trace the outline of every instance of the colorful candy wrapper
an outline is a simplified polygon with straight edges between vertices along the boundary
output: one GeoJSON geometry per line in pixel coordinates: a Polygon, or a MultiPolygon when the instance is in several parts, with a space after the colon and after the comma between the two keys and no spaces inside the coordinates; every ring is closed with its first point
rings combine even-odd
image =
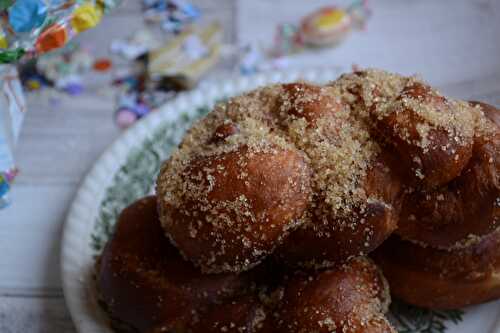
{"type": "Polygon", "coordinates": [[[19,0],[17,1],[0,1],[0,63],[15,63],[23,57],[33,57],[64,46],[74,36],[97,25],[105,12],[118,4],[121,0],[19,0]]]}
{"type": "Polygon", "coordinates": [[[14,161],[13,150],[18,138],[24,115],[26,111],[26,107],[21,84],[15,66],[11,65],[0,65],[0,89],[3,91],[0,95],[0,208],[5,207],[8,203],[8,194],[12,180],[16,172],[14,161]]]}
{"type": "MultiPolygon", "coordinates": [[[[98,24],[104,14],[110,9],[118,4],[121,0],[0,0],[0,88],[3,92],[0,96],[0,209],[8,204],[8,194],[12,180],[17,172],[14,163],[13,150],[17,140],[26,108],[21,85],[15,65],[22,59],[32,58],[47,52],[55,50],[64,46],[77,34],[93,27],[98,24]]],[[[63,88],[70,89],[70,93],[79,93],[82,88],[72,81],[63,88]]],[[[31,81],[29,85],[35,89],[40,82],[31,81]]],[[[67,81],[73,77],[69,75],[65,77],[67,81]]],[[[45,65],[50,66],[50,62],[45,65]]]]}
{"type": "Polygon", "coordinates": [[[227,52],[231,54],[236,54],[238,61],[238,69],[241,74],[247,75],[262,71],[267,71],[271,69],[283,69],[289,66],[293,55],[320,48],[332,48],[338,45],[349,36],[352,31],[364,29],[366,22],[371,15],[367,0],[357,0],[345,8],[333,5],[317,9],[304,17],[297,23],[284,23],[278,24],[272,45],[266,49],[255,45],[246,45],[237,51],[227,52]]]}
{"type": "Polygon", "coordinates": [[[276,57],[298,53],[310,48],[319,48],[334,47],[341,43],[354,30],[364,28],[364,24],[371,14],[366,0],[354,1],[348,8],[343,8],[335,6],[324,7],[317,10],[304,17],[298,25],[292,24],[283,24],[278,26],[276,35],[274,45],[271,51],[271,56],[276,57]]]}

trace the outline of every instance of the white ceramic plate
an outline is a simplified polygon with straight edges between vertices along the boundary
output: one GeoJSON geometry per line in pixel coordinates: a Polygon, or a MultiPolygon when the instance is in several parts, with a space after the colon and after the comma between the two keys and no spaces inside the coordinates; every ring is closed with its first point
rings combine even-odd
{"type": "MultiPolygon", "coordinates": [[[[335,79],[339,74],[338,70],[327,68],[302,71],[278,72],[228,80],[218,84],[209,85],[180,96],[157,111],[136,124],[111,145],[98,160],[83,182],[72,205],[64,229],[61,261],[63,288],[66,301],[77,330],[82,333],[111,333],[107,319],[96,303],[92,277],[94,261],[112,231],[115,220],[120,211],[130,203],[150,192],[161,163],[177,145],[186,130],[194,120],[206,113],[217,101],[263,85],[278,82],[289,82],[301,79],[321,83],[335,79]]],[[[435,312],[412,308],[400,304],[392,309],[401,326],[400,332],[411,333],[422,332],[431,333],[452,332],[490,332],[500,333],[494,329],[500,309],[500,302],[495,302],[459,311],[435,312]]]]}

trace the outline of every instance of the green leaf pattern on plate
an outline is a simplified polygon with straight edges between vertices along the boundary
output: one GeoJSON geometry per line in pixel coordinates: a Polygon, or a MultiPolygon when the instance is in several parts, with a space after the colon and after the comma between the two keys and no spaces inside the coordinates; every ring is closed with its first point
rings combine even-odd
{"type": "Polygon", "coordinates": [[[197,109],[193,115],[183,112],[176,123],[169,122],[160,126],[152,133],[150,137],[137,147],[131,151],[124,164],[115,175],[110,186],[108,188],[100,207],[99,212],[91,238],[91,246],[96,255],[100,253],[107,240],[112,233],[114,224],[121,210],[133,202],[142,197],[147,195],[153,186],[162,162],[170,155],[171,150],[175,148],[180,142],[185,132],[194,121],[209,111],[208,107],[202,107],[197,109]]]}

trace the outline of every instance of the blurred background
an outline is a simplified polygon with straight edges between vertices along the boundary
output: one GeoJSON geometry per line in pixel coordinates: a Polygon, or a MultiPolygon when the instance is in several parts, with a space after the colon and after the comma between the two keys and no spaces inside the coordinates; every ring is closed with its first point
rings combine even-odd
{"type": "Polygon", "coordinates": [[[4,209],[0,209],[0,332],[73,332],[73,327],[63,301],[59,273],[60,235],[67,210],[83,177],[103,151],[125,129],[180,93],[232,77],[271,71],[315,67],[333,67],[339,74],[358,68],[375,67],[408,75],[419,75],[445,93],[458,98],[480,100],[500,107],[500,0],[424,0],[332,1],[251,0],[140,1],[127,0],[102,18],[100,24],[69,41],[64,50],[57,50],[36,60],[22,61],[18,67],[27,109],[16,145],[11,143],[17,176],[9,180],[8,203],[5,195],[4,209]]]}

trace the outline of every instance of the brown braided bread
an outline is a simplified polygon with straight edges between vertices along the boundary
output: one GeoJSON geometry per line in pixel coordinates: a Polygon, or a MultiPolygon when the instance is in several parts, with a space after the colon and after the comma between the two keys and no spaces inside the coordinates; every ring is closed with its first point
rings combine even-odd
{"type": "Polygon", "coordinates": [[[304,83],[277,85],[261,88],[218,105],[213,112],[193,126],[180,147],[163,166],[157,184],[161,220],[167,234],[183,255],[205,272],[239,272],[252,268],[273,252],[286,263],[303,267],[329,267],[353,257],[369,253],[378,246],[394,231],[401,219],[398,233],[405,238],[434,246],[450,247],[489,233],[497,228],[497,199],[496,169],[492,169],[486,184],[480,182],[486,170],[484,164],[497,159],[498,132],[479,107],[445,97],[416,77],[406,77],[375,70],[367,70],[344,75],[329,85],[321,86],[304,83]],[[428,208],[425,200],[433,204],[443,196],[450,199],[450,203],[428,208]],[[471,217],[483,213],[482,223],[472,224],[471,217]],[[444,219],[440,217],[451,208],[455,211],[444,219]],[[472,195],[482,199],[470,200],[472,195]],[[458,208],[467,208],[464,214],[458,208]]]}
{"type": "Polygon", "coordinates": [[[393,236],[374,252],[373,257],[383,271],[389,282],[392,294],[408,303],[423,307],[437,309],[455,309],[474,304],[480,303],[500,297],[500,231],[487,235],[478,243],[470,246],[452,251],[434,249],[430,247],[422,247],[417,244],[402,240],[398,236],[393,236]]]}
{"type": "Polygon", "coordinates": [[[384,316],[389,299],[385,280],[375,265],[364,256],[371,253],[386,273],[394,295],[412,304],[435,308],[454,308],[485,301],[500,296],[497,267],[500,198],[499,167],[500,134],[498,109],[483,103],[459,101],[442,95],[419,78],[407,77],[376,70],[365,70],[344,75],[324,86],[301,82],[263,87],[221,103],[190,129],[179,147],[163,165],[157,179],[156,196],[143,199],[124,210],[119,219],[115,234],[108,243],[97,265],[97,283],[102,303],[117,327],[139,333],[188,332],[341,332],[364,333],[395,332],[384,316]]]}
{"type": "MultiPolygon", "coordinates": [[[[290,306],[299,299],[310,304],[310,311],[323,310],[317,317],[325,321],[334,320],[339,328],[344,327],[346,332],[364,332],[369,333],[382,332],[380,328],[387,328],[387,332],[393,332],[383,316],[389,300],[387,286],[384,279],[372,262],[366,259],[357,259],[336,269],[319,274],[287,271],[272,263],[266,263],[244,274],[203,274],[190,263],[181,258],[162,231],[156,211],[156,197],[147,197],[136,202],[123,211],[117,223],[116,231],[104,250],[97,265],[97,286],[101,304],[111,318],[113,327],[120,332],[157,333],[242,332],[253,333],[292,332],[282,323],[300,319],[302,315],[290,306]],[[307,285],[308,291],[300,298],[297,291],[307,285]],[[307,277],[319,281],[317,285],[318,290],[314,292],[314,286],[307,277]],[[285,282],[285,276],[290,274],[294,276],[289,282],[285,282]],[[318,296],[322,293],[329,293],[330,297],[326,299],[318,296]],[[348,318],[348,322],[342,323],[342,318],[348,318]]],[[[314,322],[304,323],[304,328],[314,328],[314,322]]]]}

